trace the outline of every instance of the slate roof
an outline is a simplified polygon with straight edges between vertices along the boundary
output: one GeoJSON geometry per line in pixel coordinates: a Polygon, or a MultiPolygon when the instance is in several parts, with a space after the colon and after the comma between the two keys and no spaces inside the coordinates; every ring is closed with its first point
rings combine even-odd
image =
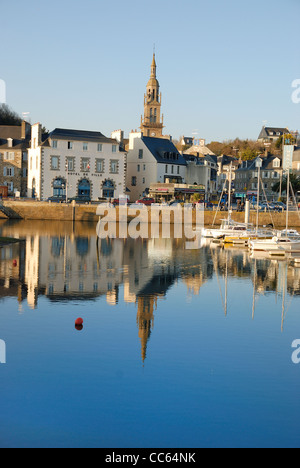
{"type": "MultiPolygon", "coordinates": [[[[274,159],[280,159],[281,163],[280,168],[282,168],[282,156],[272,155],[267,156],[269,157],[259,157],[262,161],[262,166],[261,170],[269,170],[280,169],[278,168],[274,168],[273,163],[274,159]]],[[[253,171],[257,170],[256,166],[256,162],[257,158],[255,158],[255,159],[251,161],[247,161],[247,167],[245,167],[241,166],[237,171],[253,171]]]]}
{"type": "Polygon", "coordinates": [[[89,131],[80,130],[66,129],[57,128],[49,134],[49,139],[55,139],[75,141],[82,141],[99,143],[103,142],[108,143],[116,143],[116,140],[105,137],[101,132],[89,131]]]}
{"type": "Polygon", "coordinates": [[[22,127],[20,126],[4,126],[0,125],[0,149],[2,150],[6,150],[6,149],[11,151],[13,149],[17,150],[20,149],[26,149],[30,146],[29,145],[30,138],[22,139],[22,127]],[[11,138],[13,140],[12,145],[14,146],[10,147],[8,145],[8,138],[11,138]]]}
{"type": "Polygon", "coordinates": [[[154,157],[158,163],[171,164],[169,163],[175,162],[173,164],[186,166],[187,164],[183,156],[179,152],[175,146],[171,141],[167,139],[160,138],[144,137],[143,135],[142,140],[148,149],[154,157]],[[172,154],[176,155],[176,159],[168,159],[165,157],[166,153],[172,154]]]}
{"type": "Polygon", "coordinates": [[[263,127],[258,138],[259,139],[263,139],[268,138],[274,136],[282,136],[283,134],[290,133],[288,128],[272,127],[263,127]],[[279,133],[280,135],[277,134],[279,133]]]}

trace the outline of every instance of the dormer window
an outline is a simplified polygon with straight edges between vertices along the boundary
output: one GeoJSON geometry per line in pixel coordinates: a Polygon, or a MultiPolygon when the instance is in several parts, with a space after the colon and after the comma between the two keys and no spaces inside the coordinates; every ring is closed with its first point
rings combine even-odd
{"type": "Polygon", "coordinates": [[[280,168],[280,160],[279,159],[275,159],[273,162],[273,167],[276,168],[280,168]]]}

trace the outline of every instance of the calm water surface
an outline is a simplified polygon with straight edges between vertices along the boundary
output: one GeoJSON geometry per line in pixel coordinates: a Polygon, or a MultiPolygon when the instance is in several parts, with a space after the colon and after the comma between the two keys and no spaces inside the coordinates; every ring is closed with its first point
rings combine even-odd
{"type": "Polygon", "coordinates": [[[97,244],[94,224],[83,224],[2,221],[0,225],[0,235],[20,237],[25,242],[0,249],[0,339],[6,343],[6,364],[0,364],[0,447],[56,447],[155,448],[287,446],[299,447],[300,391],[300,367],[292,363],[292,342],[300,337],[300,269],[292,268],[287,262],[251,258],[244,249],[223,249],[207,244],[196,250],[185,250],[184,243],[178,240],[102,240],[97,244]],[[84,329],[76,330],[74,324],[77,317],[84,318],[84,329]]]}

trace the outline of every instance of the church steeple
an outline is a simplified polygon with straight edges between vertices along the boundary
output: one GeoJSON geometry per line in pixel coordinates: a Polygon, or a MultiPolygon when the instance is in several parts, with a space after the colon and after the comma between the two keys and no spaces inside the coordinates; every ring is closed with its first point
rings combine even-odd
{"type": "Polygon", "coordinates": [[[147,84],[147,91],[144,97],[144,118],[141,119],[141,130],[145,136],[156,137],[162,137],[163,127],[163,116],[161,119],[161,100],[160,87],[159,83],[157,79],[157,69],[155,53],[154,52],[151,67],[151,71],[150,78],[147,84]]]}

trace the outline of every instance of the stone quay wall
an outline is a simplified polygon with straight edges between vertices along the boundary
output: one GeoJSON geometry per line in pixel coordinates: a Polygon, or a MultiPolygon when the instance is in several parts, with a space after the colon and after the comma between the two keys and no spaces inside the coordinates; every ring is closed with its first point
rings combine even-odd
{"type": "MultiPolygon", "coordinates": [[[[99,218],[96,213],[97,205],[70,205],[45,202],[25,201],[14,201],[6,200],[2,204],[10,209],[11,216],[17,219],[32,220],[47,220],[81,222],[98,222],[99,218]]],[[[276,228],[285,228],[286,224],[286,213],[272,213],[272,216],[268,213],[259,213],[259,222],[260,226],[265,226],[273,222],[276,228]]],[[[211,226],[216,215],[215,225],[219,226],[222,220],[228,217],[226,212],[218,212],[217,214],[213,211],[205,211],[205,216],[204,218],[206,226],[211,226]]],[[[289,216],[289,226],[296,228],[300,228],[300,218],[298,212],[291,212],[289,216]]],[[[232,217],[233,221],[242,222],[246,221],[244,213],[233,212],[232,217]]],[[[251,210],[250,217],[250,223],[256,225],[256,212],[251,210]]],[[[0,212],[0,219],[7,219],[7,216],[0,212]]],[[[193,222],[196,222],[196,214],[194,210],[193,217],[193,222]]],[[[171,223],[174,223],[174,216],[171,214],[171,223]]],[[[118,215],[118,207],[117,209],[117,217],[118,215]]]]}

